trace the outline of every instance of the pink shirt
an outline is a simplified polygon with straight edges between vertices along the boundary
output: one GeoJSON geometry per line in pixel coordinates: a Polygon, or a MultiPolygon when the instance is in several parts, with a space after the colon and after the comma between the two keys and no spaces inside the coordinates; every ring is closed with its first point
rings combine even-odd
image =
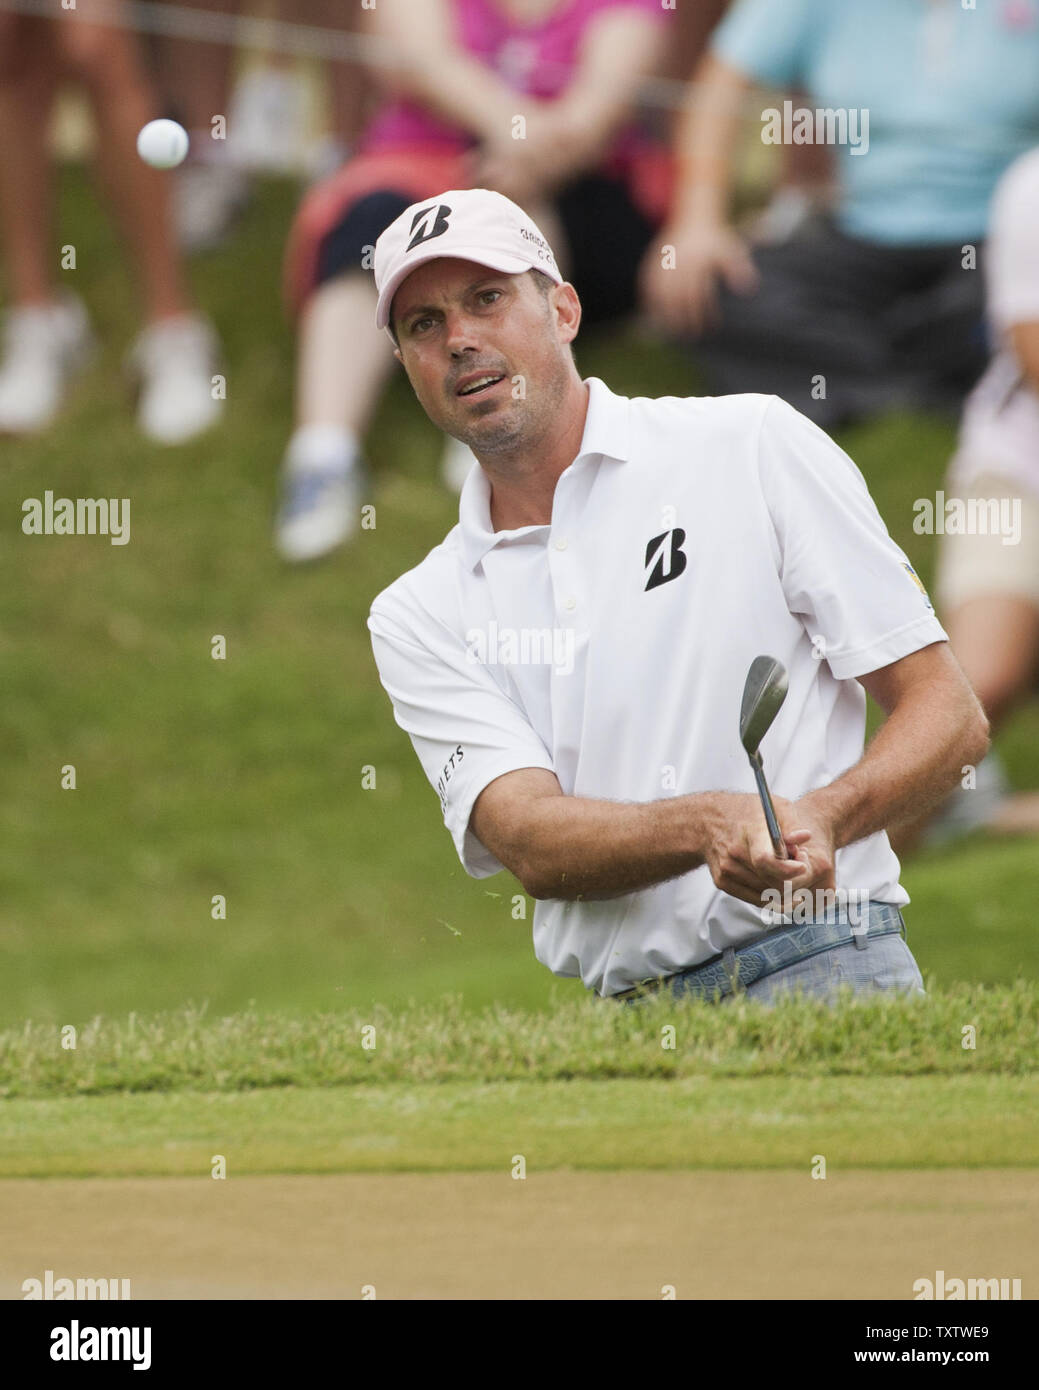
{"type": "MultiPolygon", "coordinates": [[[[565,90],[576,67],[585,28],[594,17],[607,10],[617,8],[635,9],[662,20],[674,13],[663,9],[659,0],[564,0],[542,21],[524,25],[510,19],[493,0],[452,0],[455,41],[467,52],[481,59],[517,92],[544,100],[556,98],[565,90]]],[[[360,141],[359,152],[370,153],[414,145],[438,145],[461,152],[476,143],[472,134],[431,114],[423,105],[399,98],[390,102],[376,115],[360,141]]]]}

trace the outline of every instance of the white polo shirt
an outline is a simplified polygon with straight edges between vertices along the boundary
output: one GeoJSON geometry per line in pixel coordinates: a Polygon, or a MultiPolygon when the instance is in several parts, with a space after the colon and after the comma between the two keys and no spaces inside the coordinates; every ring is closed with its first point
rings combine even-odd
{"type": "MultiPolygon", "coordinates": [[[[750,394],[713,398],[624,399],[593,377],[581,452],[557,481],[550,524],[494,532],[489,518],[489,480],[474,466],[461,494],[459,523],[425,559],[375,597],[368,622],[380,678],[439,799],[462,865],[476,879],[503,869],[467,826],[480,790],[505,772],[529,766],[552,769],[566,795],[634,802],[712,790],[756,791],[738,731],[741,694],[750,662],[764,652],[785,663],[790,693],[761,747],[772,792],[790,800],[831,782],[862,757],[866,695],[855,679],[946,637],[904,553],[891,541],[857,467],[822,431],[777,397],[750,394]]],[[[716,888],[705,866],[651,888],[606,901],[538,901],[533,926],[535,954],[549,969],[607,995],[693,965],[765,931],[760,911],[716,888]]],[[[908,902],[886,834],[879,833],[837,851],[837,886],[898,905],[908,902]]]]}

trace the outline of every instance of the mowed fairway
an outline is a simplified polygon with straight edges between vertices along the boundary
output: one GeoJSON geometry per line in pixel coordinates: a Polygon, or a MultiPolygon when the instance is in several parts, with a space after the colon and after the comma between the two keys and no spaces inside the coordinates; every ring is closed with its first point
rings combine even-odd
{"type": "MultiPolygon", "coordinates": [[[[19,1298],[26,1277],[130,1277],[135,1297],[357,1297],[372,1284],[380,1297],[657,1297],[670,1284],[678,1297],[911,1298],[914,1279],[948,1274],[1022,1278],[1025,1298],[1036,1296],[1039,851],[1034,840],[973,839],[907,864],[909,939],[930,988],[926,1002],[717,1010],[655,1002],[640,1013],[589,1002],[577,981],[555,981],[532,957],[529,901],[509,875],[470,881],[459,866],[430,789],[377,681],[364,622],[373,594],[422,558],[457,519],[457,503],[436,480],[440,445],[401,379],[393,382],[368,441],[378,525],[324,565],[287,572],[269,545],[276,472],[291,418],[292,340],[278,303],[279,256],[297,192],[283,181],[261,183],[234,247],[195,261],[192,279],[226,342],[228,422],[199,445],[163,452],[135,434],[119,365],[136,325],[124,256],[78,169],[63,177],[60,241],[78,247],[74,284],[92,309],[103,350],[55,430],[38,440],[0,441],[0,650],[4,673],[0,868],[0,1297],[19,1298]],[[22,500],[54,495],[132,499],[132,541],[21,534],[22,500]],[[211,659],[213,636],[226,638],[226,660],[211,659]],[[76,790],[60,787],[65,766],[76,767],[76,790]]],[[[928,583],[936,542],[913,532],[913,500],[938,488],[955,433],[945,420],[895,415],[840,438],[863,471],[891,531],[928,583]]],[[[629,333],[578,342],[581,370],[628,394],[694,394],[698,384],[684,358],[629,333]]],[[[1039,708],[1023,709],[996,741],[1015,787],[1039,788],[1039,708]]]]}

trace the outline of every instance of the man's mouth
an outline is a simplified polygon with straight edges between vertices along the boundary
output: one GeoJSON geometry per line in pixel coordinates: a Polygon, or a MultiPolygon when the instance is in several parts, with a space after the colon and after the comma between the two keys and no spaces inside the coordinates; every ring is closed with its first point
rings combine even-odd
{"type": "Polygon", "coordinates": [[[487,373],[465,379],[461,385],[456,389],[456,396],[471,396],[489,389],[504,379],[504,374],[487,373]]]}

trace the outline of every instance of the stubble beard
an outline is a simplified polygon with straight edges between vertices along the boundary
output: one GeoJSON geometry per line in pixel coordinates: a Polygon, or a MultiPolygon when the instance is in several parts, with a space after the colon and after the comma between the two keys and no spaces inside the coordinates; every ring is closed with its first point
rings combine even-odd
{"type": "Polygon", "coordinates": [[[480,461],[485,460],[500,465],[512,458],[528,458],[550,431],[558,409],[565,396],[565,374],[561,371],[537,388],[536,399],[511,400],[507,406],[488,413],[483,422],[478,420],[463,429],[448,431],[469,447],[480,461]]]}

